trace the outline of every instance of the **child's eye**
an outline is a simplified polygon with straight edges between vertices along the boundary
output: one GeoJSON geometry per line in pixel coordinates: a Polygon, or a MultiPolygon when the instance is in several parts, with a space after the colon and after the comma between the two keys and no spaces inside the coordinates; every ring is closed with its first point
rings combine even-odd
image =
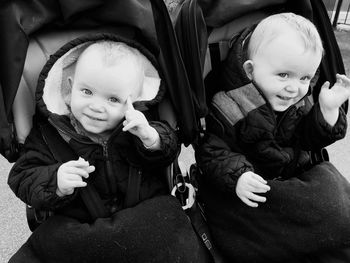
{"type": "Polygon", "coordinates": [[[303,81],[307,81],[311,80],[311,77],[309,76],[305,76],[300,79],[303,81]]]}
{"type": "Polygon", "coordinates": [[[279,73],[278,76],[285,79],[286,78],[288,78],[288,74],[286,73],[279,73]]]}
{"type": "Polygon", "coordinates": [[[92,94],[91,90],[85,88],[81,90],[83,91],[82,92],[87,95],[92,95],[92,94]]]}
{"type": "Polygon", "coordinates": [[[112,97],[108,100],[113,103],[118,103],[119,101],[119,99],[114,97],[112,97]]]}

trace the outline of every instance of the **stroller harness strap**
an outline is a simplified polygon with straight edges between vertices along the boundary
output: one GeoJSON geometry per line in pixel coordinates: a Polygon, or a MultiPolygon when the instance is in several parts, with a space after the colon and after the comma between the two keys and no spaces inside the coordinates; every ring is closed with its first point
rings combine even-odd
{"type": "Polygon", "coordinates": [[[188,171],[175,160],[174,171],[175,176],[174,186],[171,192],[171,194],[177,198],[186,214],[189,218],[193,229],[199,238],[201,239],[207,250],[209,252],[214,263],[223,263],[225,262],[222,256],[216,247],[214,243],[204,214],[204,210],[201,204],[197,199],[195,202],[196,197],[194,188],[193,183],[197,186],[198,180],[197,173],[201,173],[199,169],[196,165],[192,165],[188,175],[188,171]],[[191,187],[193,191],[191,194],[191,187]]]}
{"type": "Polygon", "coordinates": [[[225,262],[223,258],[215,246],[212,239],[209,228],[206,221],[205,220],[198,203],[195,202],[191,208],[186,210],[186,212],[196,233],[201,239],[212,257],[214,261],[214,263],[223,263],[225,262]]]}
{"type": "MultiPolygon", "coordinates": [[[[9,123],[4,103],[0,103],[0,154],[1,154],[10,162],[11,162],[15,161],[18,157],[18,149],[15,136],[15,131],[13,123],[9,123]]],[[[4,95],[1,88],[1,84],[0,87],[0,101],[5,101],[4,99],[4,95]]]]}
{"type": "Polygon", "coordinates": [[[140,195],[139,197],[141,182],[142,174],[141,170],[133,166],[129,166],[129,174],[127,192],[125,199],[125,204],[124,204],[126,208],[134,206],[140,201],[140,195]]]}
{"type": "MultiPolygon", "coordinates": [[[[57,161],[64,162],[62,156],[66,156],[71,159],[77,159],[77,156],[69,146],[65,140],[59,135],[56,129],[49,124],[39,125],[44,139],[54,157],[57,161]]],[[[106,217],[110,214],[104,205],[103,202],[94,186],[91,184],[87,184],[87,186],[83,188],[79,189],[79,193],[89,213],[93,220],[100,218],[106,217]]]]}

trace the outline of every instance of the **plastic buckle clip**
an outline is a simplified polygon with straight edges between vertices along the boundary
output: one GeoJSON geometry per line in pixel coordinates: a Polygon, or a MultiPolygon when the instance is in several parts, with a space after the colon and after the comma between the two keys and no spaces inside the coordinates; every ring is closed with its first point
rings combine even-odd
{"type": "Polygon", "coordinates": [[[177,191],[181,193],[179,194],[184,194],[186,189],[187,191],[188,189],[187,197],[185,203],[182,207],[183,210],[186,210],[192,207],[195,201],[195,190],[193,186],[191,184],[187,183],[177,183],[173,188],[171,192],[171,196],[172,195],[175,197],[177,197],[176,193],[177,191]],[[183,189],[185,190],[182,190],[183,189]]]}

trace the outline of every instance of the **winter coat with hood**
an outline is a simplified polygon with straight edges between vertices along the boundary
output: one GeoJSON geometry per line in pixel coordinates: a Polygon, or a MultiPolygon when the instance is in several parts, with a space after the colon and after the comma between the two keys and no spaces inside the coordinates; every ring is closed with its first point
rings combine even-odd
{"type": "Polygon", "coordinates": [[[267,179],[286,178],[297,175],[308,167],[310,162],[309,150],[318,150],[344,137],[347,125],[345,111],[340,107],[338,120],[333,127],[324,120],[318,102],[312,105],[309,92],[303,99],[283,112],[279,113],[274,112],[262,93],[246,76],[242,66],[245,59],[245,48],[249,38],[250,28],[236,38],[223,67],[221,91],[217,92],[212,99],[211,110],[207,121],[209,134],[204,140],[196,153],[196,159],[204,174],[204,181],[211,185],[215,185],[218,190],[230,195],[235,192],[236,183],[240,175],[251,170],[267,179]]]}
{"type": "Polygon", "coordinates": [[[52,56],[43,69],[40,75],[36,94],[37,104],[37,118],[24,146],[24,153],[14,165],[8,179],[8,183],[16,195],[24,202],[38,209],[51,210],[58,214],[63,214],[75,217],[83,221],[89,221],[90,217],[79,195],[79,189],[75,189],[73,194],[62,197],[56,196],[57,182],[57,171],[62,163],[55,159],[41,133],[40,129],[44,124],[52,125],[57,136],[61,136],[79,157],[83,158],[96,168],[95,172],[91,173],[87,180],[87,184],[93,184],[106,207],[112,212],[125,208],[124,202],[127,189],[130,167],[142,177],[139,193],[139,201],[169,193],[164,168],[174,160],[179,150],[176,133],[166,121],[159,121],[158,104],[164,97],[165,90],[155,58],[141,44],[126,42],[131,46],[140,50],[144,57],[144,61],[146,68],[146,78],[150,85],[157,86],[157,92],[150,97],[134,102],[134,107],[144,113],[150,124],[159,133],[161,141],[161,149],[156,151],[149,151],[136,136],[122,130],[122,122],[114,129],[108,140],[100,143],[92,140],[75,129],[64,99],[67,83],[67,77],[73,74],[76,60],[82,50],[92,42],[106,39],[114,41],[127,41],[115,36],[105,34],[78,38],[65,45],[52,56]]]}

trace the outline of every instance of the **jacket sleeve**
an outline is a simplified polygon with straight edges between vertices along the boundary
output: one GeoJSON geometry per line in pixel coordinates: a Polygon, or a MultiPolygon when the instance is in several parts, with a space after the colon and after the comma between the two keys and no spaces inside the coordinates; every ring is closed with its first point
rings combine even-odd
{"type": "Polygon", "coordinates": [[[150,121],[150,125],[155,128],[158,133],[160,137],[160,149],[155,151],[151,151],[144,147],[143,143],[135,135],[134,137],[135,145],[140,157],[140,162],[142,165],[146,165],[150,167],[163,167],[168,165],[172,163],[175,159],[180,150],[180,145],[178,141],[178,137],[174,129],[173,130],[167,122],[159,121],[150,121]]]}
{"type": "Polygon", "coordinates": [[[347,123],[346,114],[342,107],[339,108],[339,116],[337,121],[334,126],[329,125],[324,118],[322,113],[318,102],[312,108],[308,114],[304,117],[298,126],[297,129],[298,132],[296,133],[299,138],[300,143],[303,150],[315,150],[320,149],[329,145],[345,137],[347,127],[347,123]]]}
{"type": "Polygon", "coordinates": [[[10,171],[8,178],[8,184],[17,197],[27,204],[32,206],[37,209],[48,210],[54,210],[65,205],[75,198],[75,194],[62,197],[56,196],[57,182],[57,171],[61,163],[59,163],[53,158],[38,129],[33,128],[28,136],[24,145],[24,154],[19,158],[10,171]]]}
{"type": "Polygon", "coordinates": [[[203,143],[196,150],[196,161],[203,174],[204,180],[207,184],[211,184],[226,195],[231,196],[235,193],[235,189],[239,176],[245,172],[250,171],[254,171],[253,167],[247,159],[241,153],[233,152],[227,144],[220,138],[212,134],[208,134],[203,143]]]}

